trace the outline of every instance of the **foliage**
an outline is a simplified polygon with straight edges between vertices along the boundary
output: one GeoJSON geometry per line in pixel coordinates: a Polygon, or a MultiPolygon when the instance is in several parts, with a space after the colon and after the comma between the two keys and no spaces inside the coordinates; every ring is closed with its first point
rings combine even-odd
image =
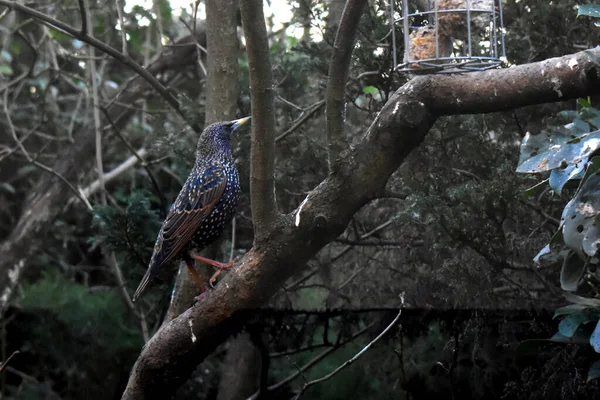
{"type": "Polygon", "coordinates": [[[153,236],[160,226],[158,214],[151,209],[150,194],[143,190],[136,190],[127,196],[123,196],[127,206],[123,212],[116,207],[106,206],[95,206],[92,226],[97,229],[98,234],[90,239],[92,246],[102,246],[105,251],[116,251],[126,255],[129,262],[138,262],[145,266],[149,260],[154,243],[153,236]]]}
{"type": "Polygon", "coordinates": [[[141,333],[138,329],[127,324],[130,315],[116,287],[101,288],[91,292],[86,286],[68,281],[58,270],[48,270],[43,272],[42,278],[35,283],[24,286],[18,301],[23,308],[33,310],[44,310],[56,314],[59,320],[63,321],[76,335],[91,336],[107,351],[114,353],[126,348],[134,348],[140,345],[141,333]]]}
{"type": "MultiPolygon", "coordinates": [[[[561,223],[550,244],[546,245],[535,258],[537,264],[549,260],[555,263],[557,251],[562,256],[561,285],[564,291],[576,291],[583,281],[587,281],[593,285],[597,280],[593,273],[597,267],[600,235],[597,225],[600,218],[597,189],[600,183],[599,130],[593,130],[600,128],[600,110],[593,107],[588,99],[578,99],[579,110],[572,112],[561,112],[561,117],[569,119],[569,123],[561,127],[553,127],[550,133],[542,133],[534,136],[527,134],[521,145],[521,162],[516,172],[535,174],[549,172],[549,178],[545,181],[558,195],[565,187],[572,198],[565,207],[562,213],[561,223]]],[[[590,343],[596,352],[600,353],[600,300],[584,298],[568,292],[564,296],[573,304],[557,309],[555,315],[563,317],[559,325],[559,332],[552,337],[551,341],[573,343],[590,343]]],[[[589,375],[590,379],[598,377],[593,367],[589,375]]],[[[595,291],[594,296],[598,296],[600,292],[595,291]]]]}

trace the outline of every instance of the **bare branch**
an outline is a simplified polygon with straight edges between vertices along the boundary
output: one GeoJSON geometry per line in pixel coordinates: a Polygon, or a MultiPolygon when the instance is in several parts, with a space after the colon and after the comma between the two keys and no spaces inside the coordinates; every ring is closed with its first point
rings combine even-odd
{"type": "MultiPolygon", "coordinates": [[[[87,70],[92,90],[91,96],[93,105],[93,118],[95,139],[96,161],[96,167],[100,184],[100,196],[102,205],[107,205],[107,200],[104,182],[103,156],[102,149],[102,136],[100,116],[99,112],[100,104],[99,105],[98,75],[96,66],[95,53],[94,47],[90,47],[87,52],[91,58],[87,63],[87,70]]],[[[86,23],[82,25],[82,34],[88,36],[87,27],[92,25],[91,16],[89,12],[89,7],[88,0],[80,0],[80,5],[81,17],[86,19],[86,23]]]]}
{"type": "Polygon", "coordinates": [[[328,380],[347,367],[357,360],[361,356],[374,344],[382,338],[397,322],[400,318],[402,313],[402,309],[404,305],[404,296],[402,293],[401,298],[401,307],[397,315],[387,327],[374,339],[350,359],[345,362],[338,367],[330,373],[322,377],[308,382],[303,385],[299,392],[294,398],[295,400],[299,399],[304,392],[310,387],[314,385],[328,380]]]}
{"type": "MultiPolygon", "coordinates": [[[[146,153],[146,148],[141,148],[136,151],[137,156],[133,155],[118,165],[113,169],[105,173],[103,177],[104,183],[108,183],[122,174],[137,164],[141,157],[143,157],[146,153]]],[[[85,198],[86,198],[95,193],[99,190],[100,186],[100,178],[91,183],[83,189],[79,189],[80,194],[85,198]]],[[[75,200],[75,198],[71,198],[68,202],[68,204],[72,204],[75,200]]]]}
{"type": "Polygon", "coordinates": [[[276,143],[284,139],[289,135],[295,131],[301,126],[317,112],[321,109],[321,107],[325,104],[325,100],[321,100],[313,105],[308,111],[304,114],[287,130],[275,138],[276,143]]]}
{"type": "MultiPolygon", "coordinates": [[[[18,222],[12,232],[0,245],[0,252],[4,256],[0,260],[0,315],[5,311],[23,272],[38,256],[52,221],[65,210],[65,205],[71,196],[70,191],[65,191],[62,185],[58,184],[59,180],[68,184],[75,195],[81,198],[86,204],[87,200],[69,182],[78,179],[80,173],[87,171],[93,159],[95,137],[89,134],[87,127],[83,127],[74,134],[74,143],[69,146],[65,146],[52,168],[35,164],[53,175],[43,175],[37,184],[33,187],[28,195],[18,222]]],[[[179,41],[180,46],[165,49],[147,68],[151,74],[163,74],[171,70],[176,70],[192,64],[195,47],[184,44],[193,43],[196,38],[186,37],[179,41]]],[[[129,83],[132,90],[123,94],[122,102],[133,104],[137,99],[146,97],[153,93],[145,80],[138,76],[129,83]]],[[[116,126],[123,126],[135,111],[116,106],[109,109],[116,126]]],[[[110,126],[105,126],[103,130],[110,129],[110,126]]],[[[204,30],[199,34],[204,37],[204,30]]]]}
{"type": "Polygon", "coordinates": [[[8,364],[15,355],[20,354],[20,351],[16,350],[9,356],[5,362],[1,362],[0,365],[0,373],[2,373],[7,366],[8,364]]]}
{"type": "Polygon", "coordinates": [[[333,171],[336,160],[346,147],[344,136],[345,108],[345,88],[348,77],[351,57],[355,42],[355,37],[362,12],[368,0],[348,0],[344,8],[334,44],[333,54],[330,62],[326,95],[326,107],[329,171],[333,171]]]}
{"type": "Polygon", "coordinates": [[[113,57],[113,58],[127,66],[148,82],[173,108],[194,130],[200,131],[199,127],[194,123],[190,122],[181,109],[179,103],[163,85],[147,70],[137,63],[131,58],[100,41],[80,31],[73,27],[36,10],[21,4],[16,1],[0,0],[0,4],[25,14],[49,27],[59,30],[96,48],[113,57]]]}
{"type": "Polygon", "coordinates": [[[122,46],[122,52],[125,56],[126,55],[128,54],[127,47],[126,32],[125,28],[124,23],[123,11],[124,1],[122,2],[118,0],[115,0],[115,5],[119,22],[119,26],[120,30],[122,46]]]}
{"type": "Polygon", "coordinates": [[[262,0],[241,0],[240,4],[244,34],[246,38],[248,58],[252,107],[251,171],[250,175],[251,199],[252,214],[255,234],[255,243],[263,242],[266,234],[277,217],[273,171],[275,154],[274,139],[275,125],[273,107],[274,89],[273,91],[271,66],[262,0]]]}
{"type": "Polygon", "coordinates": [[[88,33],[88,5],[86,4],[86,0],[78,0],[80,13],[81,23],[81,34],[83,35],[87,35],[88,33]]]}
{"type": "MultiPolygon", "coordinates": [[[[107,109],[101,107],[102,113],[103,111],[105,117],[110,124],[116,134],[133,155],[139,161],[141,166],[145,169],[157,195],[160,199],[162,208],[166,209],[168,205],[163,193],[153,173],[148,164],[143,157],[144,156],[135,150],[135,149],[129,142],[121,132],[112,119],[107,109]]],[[[105,176],[101,176],[99,180],[103,180],[105,176]]]]}
{"type": "Polygon", "coordinates": [[[128,292],[126,284],[122,272],[115,255],[114,250],[107,256],[110,265],[111,265],[121,293],[124,300],[128,307],[132,312],[140,321],[140,325],[144,341],[146,343],[149,339],[149,335],[147,323],[144,315],[141,309],[141,305],[138,309],[131,300],[131,296],[128,292]]]}

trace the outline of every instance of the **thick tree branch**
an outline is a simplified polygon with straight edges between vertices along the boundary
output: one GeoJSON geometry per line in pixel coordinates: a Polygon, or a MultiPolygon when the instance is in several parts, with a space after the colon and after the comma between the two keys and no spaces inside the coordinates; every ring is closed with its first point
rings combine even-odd
{"type": "Polygon", "coordinates": [[[348,0],[344,8],[334,44],[333,54],[330,62],[326,94],[326,111],[328,146],[328,163],[330,172],[333,172],[335,161],[346,146],[344,135],[345,111],[345,88],[348,77],[351,57],[355,42],[355,36],[364,7],[367,2],[366,0],[348,0]]]}
{"type": "MultiPolygon", "coordinates": [[[[158,399],[169,398],[177,387],[184,382],[197,365],[229,335],[238,329],[245,316],[244,310],[260,307],[282,285],[284,281],[305,264],[315,253],[342,233],[354,214],[369,201],[384,193],[386,182],[403,161],[424,139],[437,117],[453,113],[479,113],[585,96],[600,93],[600,68],[583,52],[577,54],[533,64],[506,69],[447,76],[426,76],[411,81],[396,91],[354,148],[343,152],[335,174],[331,174],[310,193],[298,209],[275,222],[268,233],[269,241],[267,246],[256,246],[247,253],[238,267],[226,276],[216,289],[208,292],[203,300],[166,325],[147,343],[133,369],[123,399],[158,399]],[[472,92],[460,88],[468,81],[479,82],[472,92]],[[440,93],[460,93],[458,103],[455,97],[440,93]],[[531,77],[525,81],[516,78],[531,77]],[[487,93],[485,100],[481,93],[487,93]]],[[[600,49],[593,52],[600,56],[600,49]]]]}
{"type": "Polygon", "coordinates": [[[246,38],[250,80],[252,115],[251,163],[250,181],[252,217],[254,226],[255,238],[255,244],[263,241],[278,215],[276,208],[274,180],[273,176],[275,149],[274,141],[275,133],[275,125],[273,107],[274,92],[272,82],[272,74],[262,0],[241,0],[240,4],[244,34],[246,38]]]}

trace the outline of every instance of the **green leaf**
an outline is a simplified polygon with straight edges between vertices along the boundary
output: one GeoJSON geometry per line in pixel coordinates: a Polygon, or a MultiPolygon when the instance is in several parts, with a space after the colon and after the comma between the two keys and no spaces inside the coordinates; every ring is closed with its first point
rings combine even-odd
{"type": "Polygon", "coordinates": [[[600,130],[592,132],[581,137],[577,143],[569,142],[571,143],[558,144],[554,145],[547,151],[532,157],[527,160],[517,168],[517,172],[524,173],[537,173],[551,170],[562,166],[565,164],[572,164],[580,162],[600,148],[600,130]]]}
{"type": "Polygon", "coordinates": [[[54,39],[58,41],[63,40],[71,40],[71,36],[61,31],[50,28],[49,30],[50,36],[54,39]]]}
{"type": "Polygon", "coordinates": [[[591,104],[588,99],[580,98],[577,101],[578,104],[582,107],[591,107],[591,104]]]}
{"type": "Polygon", "coordinates": [[[580,331],[576,331],[572,337],[567,337],[558,332],[550,338],[550,341],[557,343],[576,344],[585,344],[589,342],[589,337],[584,333],[580,331]]]}
{"type": "Polygon", "coordinates": [[[563,319],[559,324],[558,328],[560,333],[560,334],[571,339],[581,324],[586,323],[590,321],[590,317],[587,313],[579,312],[581,313],[572,314],[563,319]]]}
{"type": "Polygon", "coordinates": [[[597,353],[600,353],[600,321],[599,321],[596,326],[591,336],[590,337],[590,343],[594,349],[597,353]]]}
{"type": "Polygon", "coordinates": [[[588,16],[596,18],[600,18],[600,5],[580,5],[578,9],[578,12],[577,17],[582,16],[588,16]]]}
{"type": "Polygon", "coordinates": [[[7,182],[3,182],[1,183],[0,184],[0,189],[1,189],[6,192],[11,194],[15,194],[16,192],[15,188],[9,183],[7,182]]]}
{"type": "Polygon", "coordinates": [[[586,164],[588,160],[586,157],[585,159],[578,163],[574,164],[568,164],[565,168],[557,169],[553,169],[550,174],[549,183],[550,187],[558,193],[556,194],[560,194],[563,188],[568,181],[574,179],[579,179],[583,176],[586,164]]]}
{"type": "Polygon", "coordinates": [[[600,300],[598,299],[592,298],[588,298],[576,295],[572,293],[567,292],[562,295],[567,299],[567,300],[575,304],[579,304],[584,305],[595,308],[599,308],[600,306],[600,300]]]}
{"type": "Polygon", "coordinates": [[[0,75],[11,75],[13,74],[13,70],[11,66],[9,65],[0,65],[0,75]]]}
{"type": "Polygon", "coordinates": [[[576,256],[574,252],[569,252],[562,266],[560,274],[560,280],[561,288],[566,291],[571,292],[576,291],[580,284],[582,280],[585,270],[585,263],[581,258],[576,256]]]}
{"type": "Polygon", "coordinates": [[[373,86],[364,86],[362,90],[364,94],[368,94],[373,95],[377,94],[379,92],[377,88],[373,86]]]}
{"type": "Polygon", "coordinates": [[[600,361],[597,361],[593,363],[588,372],[587,382],[589,382],[599,377],[600,377],[600,361]]]}
{"type": "Polygon", "coordinates": [[[584,51],[590,58],[595,64],[600,65],[600,57],[599,57],[593,52],[589,50],[584,50],[584,51]]]}
{"type": "Polygon", "coordinates": [[[582,311],[588,308],[586,305],[578,304],[569,304],[571,305],[564,306],[557,309],[556,309],[554,314],[553,319],[559,316],[564,315],[569,315],[577,313],[582,311]]]}

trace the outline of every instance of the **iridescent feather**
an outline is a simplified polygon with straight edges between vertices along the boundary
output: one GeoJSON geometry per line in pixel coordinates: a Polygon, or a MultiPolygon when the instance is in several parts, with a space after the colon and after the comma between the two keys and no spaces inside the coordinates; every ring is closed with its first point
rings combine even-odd
{"type": "Polygon", "coordinates": [[[137,299],[163,266],[176,259],[186,257],[186,253],[193,248],[200,250],[218,237],[227,222],[231,220],[238,202],[240,190],[238,172],[233,163],[229,139],[232,132],[248,121],[250,117],[230,122],[214,124],[206,128],[199,138],[195,164],[163,223],[159,232],[149,266],[133,297],[134,302],[137,299]]]}

